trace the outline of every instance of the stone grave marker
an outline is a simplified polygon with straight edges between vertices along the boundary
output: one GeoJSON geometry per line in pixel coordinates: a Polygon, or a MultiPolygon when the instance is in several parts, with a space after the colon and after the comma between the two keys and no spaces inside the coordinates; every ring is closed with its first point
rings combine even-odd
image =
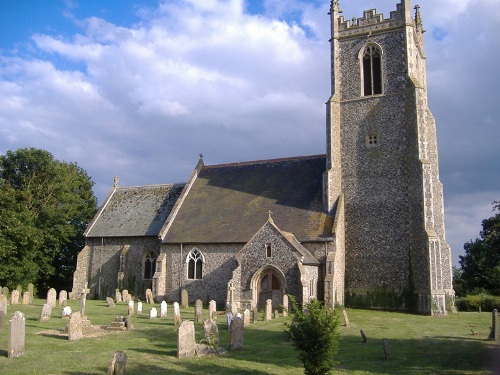
{"type": "Polygon", "coordinates": [[[115,293],[115,297],[116,303],[122,302],[122,296],[121,292],[117,289],[115,293]]]}
{"type": "Polygon", "coordinates": [[[238,316],[232,321],[230,331],[230,346],[231,350],[233,350],[238,349],[243,347],[244,331],[244,324],[243,319],[239,316],[238,316]]]}
{"type": "Polygon", "coordinates": [[[21,297],[23,293],[23,289],[21,285],[18,285],[16,288],[16,289],[18,292],[20,297],[21,297]]]}
{"type": "Polygon", "coordinates": [[[277,318],[279,318],[279,313],[277,309],[275,310],[274,311],[274,315],[272,316],[276,319],[277,318]]]}
{"type": "Polygon", "coordinates": [[[248,326],[250,323],[250,311],[249,309],[245,309],[244,314],[243,312],[243,316],[244,326],[248,326]]]}
{"type": "Polygon", "coordinates": [[[128,315],[124,318],[125,320],[126,326],[128,331],[129,331],[133,330],[132,317],[132,315],[128,315]]]}
{"type": "Polygon", "coordinates": [[[59,296],[58,301],[59,306],[66,306],[68,297],[68,294],[66,290],[62,290],[59,292],[59,296]]]}
{"type": "Polygon", "coordinates": [[[86,293],[84,292],[80,294],[80,307],[79,311],[82,318],[85,316],[86,300],[86,293]]]}
{"type": "Polygon", "coordinates": [[[134,302],[133,300],[129,300],[128,303],[128,313],[129,315],[133,315],[134,313],[134,302]]]}
{"type": "Polygon", "coordinates": [[[23,293],[22,302],[23,305],[29,305],[31,300],[31,297],[29,292],[27,291],[23,293]]]}
{"type": "Polygon", "coordinates": [[[30,302],[28,303],[33,304],[34,289],[34,285],[31,283],[29,283],[28,286],[28,291],[30,294],[30,302]]]}
{"type": "Polygon", "coordinates": [[[7,297],[3,294],[1,294],[0,297],[0,330],[3,330],[5,323],[5,322],[7,315],[7,297]]]}
{"type": "Polygon", "coordinates": [[[350,323],[348,317],[347,312],[344,308],[343,313],[343,314],[345,325],[345,327],[350,327],[350,323]]]}
{"type": "Polygon", "coordinates": [[[272,320],[272,300],[270,299],[269,298],[266,302],[266,311],[265,320],[268,321],[272,320]]]}
{"type": "Polygon", "coordinates": [[[202,310],[203,308],[202,301],[198,299],[195,303],[195,322],[201,322],[202,320],[202,310]]]}
{"type": "Polygon", "coordinates": [[[108,375],[126,375],[127,355],[122,351],[117,351],[112,354],[110,363],[108,369],[108,375]]]}
{"type": "Polygon", "coordinates": [[[283,316],[286,317],[288,316],[289,310],[289,300],[288,295],[285,294],[283,297],[283,316]]]}
{"type": "Polygon", "coordinates": [[[174,302],[173,306],[174,322],[177,327],[180,323],[181,322],[180,309],[178,302],[174,302]]]}
{"type": "Polygon", "coordinates": [[[7,287],[3,287],[2,290],[2,294],[6,296],[7,299],[9,299],[9,289],[7,287]]]}
{"type": "Polygon", "coordinates": [[[137,315],[142,315],[142,312],[143,306],[142,302],[139,301],[137,304],[137,315]]]}
{"type": "Polygon", "coordinates": [[[78,312],[74,312],[73,314],[72,312],[68,325],[68,340],[73,341],[80,340],[83,336],[83,324],[81,314],[78,312]]]}
{"type": "Polygon", "coordinates": [[[217,323],[215,320],[209,318],[209,319],[204,320],[203,325],[204,338],[207,340],[210,340],[213,345],[213,346],[217,346],[219,341],[219,335],[217,323]]]}
{"type": "Polygon", "coordinates": [[[42,322],[47,322],[49,321],[51,316],[52,306],[48,304],[44,304],[41,311],[39,321],[42,322]]]}
{"type": "Polygon", "coordinates": [[[258,309],[256,308],[255,307],[252,311],[252,323],[256,323],[258,320],[258,309]]]}
{"type": "Polygon", "coordinates": [[[226,320],[227,328],[229,331],[233,320],[233,315],[231,311],[229,310],[227,310],[226,313],[226,320]]]}
{"type": "Polygon", "coordinates": [[[125,331],[127,328],[127,324],[124,317],[122,316],[116,316],[114,321],[111,324],[109,328],[110,329],[116,331],[125,331]]]}
{"type": "Polygon", "coordinates": [[[10,303],[11,305],[15,305],[19,304],[19,296],[20,298],[19,291],[16,289],[14,289],[11,294],[10,299],[10,303]]]}
{"type": "Polygon", "coordinates": [[[212,300],[209,303],[209,318],[211,319],[215,319],[217,318],[216,301],[212,300]]]}
{"type": "Polygon", "coordinates": [[[383,338],[382,341],[383,348],[385,359],[387,359],[391,358],[390,349],[388,342],[389,341],[385,338],[383,338]]]}
{"type": "Polygon", "coordinates": [[[151,307],[150,314],[150,319],[156,319],[158,315],[157,309],[154,306],[152,309],[151,307]]]}
{"type": "Polygon", "coordinates": [[[167,304],[165,301],[161,301],[160,306],[160,318],[166,318],[167,316],[168,305],[167,304]]]}
{"type": "Polygon", "coordinates": [[[61,318],[70,318],[71,314],[72,314],[72,310],[70,306],[65,306],[62,311],[61,316],[61,318]]]}
{"type": "Polygon", "coordinates": [[[189,298],[187,290],[183,289],[181,293],[181,307],[185,308],[188,307],[189,302],[189,298]]]}
{"type": "Polygon", "coordinates": [[[124,302],[128,302],[129,300],[129,293],[127,289],[124,289],[122,292],[122,298],[124,302]]]}
{"type": "Polygon", "coordinates": [[[180,324],[177,331],[177,358],[182,359],[191,357],[195,355],[196,350],[195,335],[195,331],[194,322],[187,320],[183,320],[180,324]]]}
{"type": "Polygon", "coordinates": [[[106,299],[108,306],[108,307],[113,308],[115,308],[115,303],[113,299],[114,298],[108,297],[106,299]]]}
{"type": "Polygon", "coordinates": [[[54,288],[50,288],[47,293],[47,299],[46,303],[50,305],[52,307],[56,307],[56,296],[57,294],[55,289],[54,288]]]}
{"type": "Polygon", "coordinates": [[[152,290],[148,288],[146,291],[146,302],[149,304],[154,304],[154,300],[152,290]]]}
{"type": "Polygon", "coordinates": [[[25,318],[23,313],[19,311],[15,311],[12,315],[9,321],[8,346],[8,358],[18,357],[24,355],[25,351],[25,318]]]}

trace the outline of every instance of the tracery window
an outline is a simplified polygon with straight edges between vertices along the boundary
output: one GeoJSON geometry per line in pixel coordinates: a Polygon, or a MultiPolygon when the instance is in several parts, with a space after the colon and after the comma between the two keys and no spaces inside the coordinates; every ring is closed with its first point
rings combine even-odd
{"type": "Polygon", "coordinates": [[[144,261],[144,271],[143,276],[144,274],[144,279],[152,279],[155,271],[157,256],[154,252],[150,252],[146,254],[144,261]]]}
{"type": "Polygon", "coordinates": [[[382,94],[382,52],[379,46],[373,44],[369,44],[365,49],[363,54],[362,61],[363,87],[363,95],[368,96],[382,94]]]}
{"type": "Polygon", "coordinates": [[[188,254],[186,260],[187,265],[188,279],[193,280],[201,280],[203,275],[203,265],[205,261],[204,257],[200,250],[193,248],[188,254]]]}

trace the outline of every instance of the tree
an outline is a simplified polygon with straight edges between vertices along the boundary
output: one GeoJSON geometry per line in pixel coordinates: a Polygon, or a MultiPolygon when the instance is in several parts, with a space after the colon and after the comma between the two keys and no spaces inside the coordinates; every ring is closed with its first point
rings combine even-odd
{"type": "Polygon", "coordinates": [[[483,230],[480,233],[480,237],[470,241],[464,245],[465,254],[459,257],[462,272],[461,277],[465,290],[469,293],[476,291],[484,291],[496,295],[500,295],[500,202],[496,200],[493,204],[493,212],[497,211],[495,215],[482,221],[482,226],[483,230]]]}
{"type": "Polygon", "coordinates": [[[50,287],[61,289],[70,287],[76,263],[77,252],[84,246],[83,232],[97,210],[97,201],[92,191],[93,184],[86,172],[75,163],[59,162],[48,151],[30,148],[7,152],[5,156],[0,156],[0,180],[2,204],[0,204],[0,212],[3,222],[0,228],[0,256],[3,264],[5,260],[10,266],[0,266],[0,284],[6,285],[35,283],[40,290],[45,290],[50,287]],[[24,274],[17,269],[29,266],[30,271],[24,274]]]}
{"type": "Polygon", "coordinates": [[[338,330],[338,318],[333,310],[329,310],[323,303],[317,300],[313,300],[301,308],[297,304],[294,298],[290,296],[293,314],[293,318],[291,324],[287,324],[289,334],[294,346],[299,353],[299,357],[304,365],[304,373],[307,375],[325,375],[330,373],[336,363],[335,356],[339,347],[340,334],[338,330]]]}

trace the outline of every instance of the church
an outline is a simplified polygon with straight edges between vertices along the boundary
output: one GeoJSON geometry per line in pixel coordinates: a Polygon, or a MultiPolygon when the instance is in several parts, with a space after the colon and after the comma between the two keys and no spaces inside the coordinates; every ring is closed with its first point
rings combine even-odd
{"type": "Polygon", "coordinates": [[[88,286],[91,297],[102,298],[113,295],[116,288],[125,289],[144,301],[146,289],[151,288],[156,301],[179,302],[182,290],[187,290],[191,303],[200,298],[206,305],[212,299],[223,307],[229,300],[229,285],[237,308],[261,309],[269,298],[274,308],[280,309],[285,295],[293,295],[301,304],[319,298],[331,309],[338,305],[367,308],[407,311],[430,315],[445,315],[454,298],[452,283],[451,250],[445,238],[443,192],[439,176],[436,124],[427,102],[426,62],[422,21],[419,7],[412,8],[410,0],[401,0],[387,18],[374,9],[365,11],[362,17],[345,20],[337,0],[330,4],[331,34],[331,96],[326,103],[326,154],[205,166],[202,154],[187,183],[128,187],[119,186],[118,178],[85,233],[85,246],[79,254],[73,281],[73,296],[88,286]]]}

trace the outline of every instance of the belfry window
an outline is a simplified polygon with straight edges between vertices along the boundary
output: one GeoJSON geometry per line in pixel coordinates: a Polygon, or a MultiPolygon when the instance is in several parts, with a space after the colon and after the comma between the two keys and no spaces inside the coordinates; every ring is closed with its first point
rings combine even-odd
{"type": "Polygon", "coordinates": [[[188,275],[188,279],[193,280],[202,280],[203,270],[204,258],[203,254],[199,250],[195,248],[189,252],[186,259],[188,275]]]}
{"type": "Polygon", "coordinates": [[[152,279],[155,271],[157,256],[154,252],[150,252],[145,256],[144,265],[144,271],[143,276],[144,274],[144,279],[152,279]]]}
{"type": "Polygon", "coordinates": [[[381,58],[382,54],[380,49],[377,45],[371,44],[365,48],[362,60],[363,88],[363,95],[368,96],[382,94],[382,63],[381,58]]]}

